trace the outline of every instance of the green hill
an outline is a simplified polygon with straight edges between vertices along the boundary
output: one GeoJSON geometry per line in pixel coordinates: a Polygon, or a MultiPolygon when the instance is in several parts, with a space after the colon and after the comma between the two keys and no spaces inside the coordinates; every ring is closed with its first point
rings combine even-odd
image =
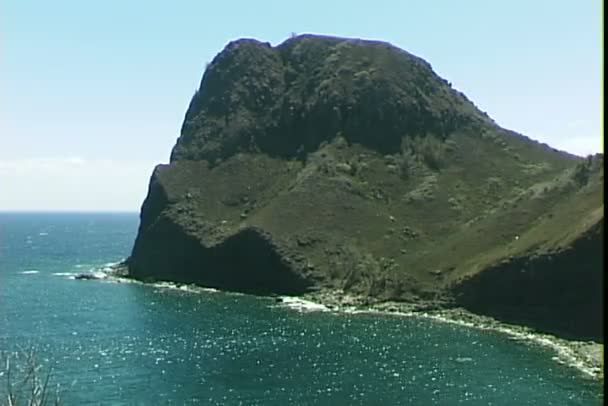
{"type": "Polygon", "coordinates": [[[427,62],[387,43],[306,35],[291,38],[276,47],[253,40],[231,41],[206,69],[200,87],[191,102],[169,165],[158,165],[152,176],[148,195],[142,207],[140,230],[128,265],[131,276],[142,279],[168,280],[254,293],[299,293],[320,288],[339,289],[384,300],[431,301],[447,306],[464,305],[471,310],[566,335],[602,339],[603,226],[603,155],[579,158],[499,127],[446,81],[435,74],[427,62]]]}

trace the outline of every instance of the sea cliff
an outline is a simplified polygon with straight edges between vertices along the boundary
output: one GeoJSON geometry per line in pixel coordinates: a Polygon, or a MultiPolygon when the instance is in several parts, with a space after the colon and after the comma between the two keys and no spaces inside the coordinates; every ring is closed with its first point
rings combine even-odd
{"type": "Polygon", "coordinates": [[[463,306],[472,311],[569,337],[603,340],[602,303],[603,257],[603,154],[581,159],[502,128],[433,70],[428,62],[384,42],[305,35],[291,38],[276,47],[249,38],[231,42],[208,66],[189,107],[169,164],[157,166],[152,175],[133,252],[126,263],[130,277],[146,280],[166,280],[259,294],[300,294],[321,289],[335,289],[376,301],[423,302],[445,307],[463,306]]]}

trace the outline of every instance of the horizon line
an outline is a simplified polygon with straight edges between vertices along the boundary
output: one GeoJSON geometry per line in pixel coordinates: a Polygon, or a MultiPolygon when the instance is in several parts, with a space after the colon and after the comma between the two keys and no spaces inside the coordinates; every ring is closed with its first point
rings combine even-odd
{"type": "Polygon", "coordinates": [[[123,210],[101,209],[0,209],[0,214],[139,214],[140,210],[123,210]]]}

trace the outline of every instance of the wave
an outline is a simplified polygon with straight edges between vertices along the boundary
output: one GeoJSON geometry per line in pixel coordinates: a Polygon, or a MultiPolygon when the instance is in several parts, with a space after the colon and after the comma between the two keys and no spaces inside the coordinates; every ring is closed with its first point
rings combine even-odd
{"type": "Polygon", "coordinates": [[[52,275],[57,276],[73,276],[77,275],[77,273],[69,272],[55,272],[57,273],[52,273],[52,275]]]}
{"type": "Polygon", "coordinates": [[[100,279],[105,279],[109,277],[109,276],[106,272],[100,271],[96,271],[92,272],[92,274],[95,278],[100,279]]]}
{"type": "MultiPolygon", "coordinates": [[[[146,283],[144,284],[149,285],[159,289],[177,290],[192,293],[214,293],[221,292],[217,289],[213,288],[203,287],[191,284],[182,284],[173,282],[163,281],[158,282],[146,283]]],[[[231,293],[229,292],[223,292],[226,293],[231,293]]]]}
{"type": "Polygon", "coordinates": [[[40,272],[37,270],[28,270],[20,272],[20,274],[28,275],[29,274],[37,274],[40,272]]]}
{"type": "Polygon", "coordinates": [[[118,265],[119,265],[124,261],[115,261],[111,262],[108,262],[100,265],[86,264],[79,263],[74,265],[73,267],[77,269],[85,268],[89,268],[90,272],[91,271],[111,270],[118,265]]]}
{"type": "Polygon", "coordinates": [[[469,357],[458,357],[454,359],[457,362],[461,363],[472,362],[473,360],[473,358],[469,357]]]}
{"type": "Polygon", "coordinates": [[[315,311],[328,312],[332,310],[325,305],[302,299],[297,297],[285,296],[280,296],[279,299],[282,307],[286,307],[296,311],[305,312],[311,312],[315,311]]]}

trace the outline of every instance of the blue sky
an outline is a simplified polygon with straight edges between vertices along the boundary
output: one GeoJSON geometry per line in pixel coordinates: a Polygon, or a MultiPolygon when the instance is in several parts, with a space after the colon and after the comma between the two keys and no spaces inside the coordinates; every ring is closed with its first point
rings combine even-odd
{"type": "Polygon", "coordinates": [[[539,0],[489,1],[485,0],[405,1],[233,1],[56,1],[6,0],[0,3],[0,210],[140,210],[154,164],[167,162],[189,101],[199,83],[205,65],[231,40],[247,36],[277,44],[295,33],[314,33],[385,40],[428,60],[438,74],[450,81],[501,125],[557,147],[581,155],[602,150],[602,2],[598,0],[547,1],[539,0]]]}

